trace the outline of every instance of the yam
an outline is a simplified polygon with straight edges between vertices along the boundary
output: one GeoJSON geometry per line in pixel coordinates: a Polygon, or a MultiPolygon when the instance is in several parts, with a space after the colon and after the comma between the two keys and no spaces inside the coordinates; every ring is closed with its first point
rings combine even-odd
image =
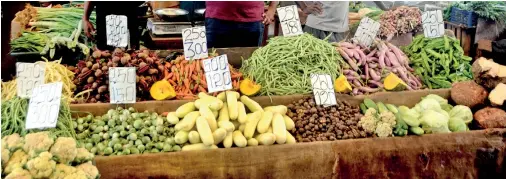
{"type": "Polygon", "coordinates": [[[451,90],[451,99],[458,105],[463,105],[467,106],[471,108],[475,107],[484,103],[486,98],[487,98],[488,94],[487,90],[473,81],[465,81],[461,82],[458,82],[453,84],[451,90]]]}
{"type": "Polygon", "coordinates": [[[505,83],[506,85],[506,66],[501,65],[485,58],[481,57],[474,62],[472,66],[472,70],[475,82],[490,90],[494,89],[499,83],[505,83]]]}
{"type": "Polygon", "coordinates": [[[487,107],[477,111],[474,115],[474,117],[478,124],[480,128],[505,128],[506,126],[506,113],[504,110],[497,108],[489,107],[487,107]]]}
{"type": "Polygon", "coordinates": [[[494,106],[501,106],[503,105],[505,100],[506,100],[506,84],[502,83],[499,83],[490,93],[489,98],[488,96],[490,103],[494,106]]]}

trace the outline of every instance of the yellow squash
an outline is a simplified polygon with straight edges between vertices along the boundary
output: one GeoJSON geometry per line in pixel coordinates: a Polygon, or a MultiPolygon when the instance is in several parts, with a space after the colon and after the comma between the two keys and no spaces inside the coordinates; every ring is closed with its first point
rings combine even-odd
{"type": "Polygon", "coordinates": [[[384,80],[383,85],[384,83],[384,88],[389,91],[395,91],[404,90],[407,86],[405,82],[401,80],[398,76],[393,73],[390,73],[384,80]]]}
{"type": "Polygon", "coordinates": [[[346,76],[341,74],[334,82],[334,86],[335,92],[342,93],[346,93],[351,92],[352,88],[348,81],[347,80],[346,76]]]}
{"type": "Polygon", "coordinates": [[[247,96],[252,96],[256,94],[260,91],[261,87],[261,85],[257,84],[251,80],[247,78],[240,82],[240,86],[239,88],[241,93],[247,96]]]}
{"type": "Polygon", "coordinates": [[[176,96],[176,93],[172,85],[166,80],[161,80],[156,82],[152,85],[152,86],[150,90],[150,94],[153,99],[158,100],[172,99],[173,98],[176,96]]]}

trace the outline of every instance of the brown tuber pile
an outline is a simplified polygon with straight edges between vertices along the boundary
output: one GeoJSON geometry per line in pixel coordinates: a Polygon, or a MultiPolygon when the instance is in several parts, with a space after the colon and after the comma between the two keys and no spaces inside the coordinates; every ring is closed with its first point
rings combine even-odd
{"type": "Polygon", "coordinates": [[[148,90],[152,84],[162,78],[164,68],[161,60],[158,59],[156,54],[147,50],[128,51],[128,52],[121,48],[116,48],[113,52],[96,50],[92,53],[92,57],[85,61],[79,61],[74,71],[76,78],[74,79],[74,83],[77,87],[75,91],[75,94],[88,90],[91,90],[90,95],[85,101],[75,101],[78,103],[86,103],[109,102],[109,86],[108,69],[111,67],[137,67],[137,101],[148,100],[152,100],[148,90]]]}
{"type": "Polygon", "coordinates": [[[486,89],[475,82],[473,81],[462,81],[464,82],[459,82],[452,84],[451,93],[451,98],[455,103],[459,105],[463,105],[467,106],[472,109],[473,108],[484,104],[486,99],[487,99],[488,93],[486,89]]]}
{"type": "Polygon", "coordinates": [[[287,105],[288,109],[287,115],[294,120],[295,128],[290,131],[296,138],[298,142],[329,141],[341,139],[363,138],[368,136],[362,127],[359,127],[358,123],[362,115],[358,106],[353,106],[346,102],[337,101],[337,105],[328,107],[318,106],[316,104],[313,97],[307,97],[287,105]]]}

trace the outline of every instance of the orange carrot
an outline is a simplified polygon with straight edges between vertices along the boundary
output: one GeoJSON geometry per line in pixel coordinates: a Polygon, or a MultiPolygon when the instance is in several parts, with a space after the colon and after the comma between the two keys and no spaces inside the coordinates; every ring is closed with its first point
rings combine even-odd
{"type": "Polygon", "coordinates": [[[176,86],[176,83],[171,79],[168,80],[171,85],[176,86]]]}
{"type": "Polygon", "coordinates": [[[195,81],[199,81],[201,79],[197,79],[199,78],[195,75],[192,75],[191,78],[192,79],[195,81]]]}
{"type": "Polygon", "coordinates": [[[199,86],[199,92],[203,92],[207,93],[207,91],[203,86],[199,86]]]}
{"type": "Polygon", "coordinates": [[[188,79],[189,78],[185,78],[183,81],[186,88],[190,88],[190,83],[188,79]]]}
{"type": "Polygon", "coordinates": [[[164,112],[160,115],[162,115],[162,117],[166,117],[168,114],[168,112],[164,112]]]}
{"type": "Polygon", "coordinates": [[[242,73],[232,73],[231,78],[232,79],[234,79],[242,77],[242,73]]]}
{"type": "Polygon", "coordinates": [[[181,99],[188,100],[192,100],[196,99],[195,96],[193,96],[187,95],[189,96],[185,96],[181,99]]]}
{"type": "Polygon", "coordinates": [[[190,73],[190,69],[192,65],[191,64],[187,64],[189,65],[186,65],[185,70],[185,78],[189,78],[190,73]]]}
{"type": "Polygon", "coordinates": [[[196,63],[195,70],[198,72],[196,73],[200,72],[200,65],[201,67],[200,62],[201,64],[200,60],[197,60],[196,63]]]}

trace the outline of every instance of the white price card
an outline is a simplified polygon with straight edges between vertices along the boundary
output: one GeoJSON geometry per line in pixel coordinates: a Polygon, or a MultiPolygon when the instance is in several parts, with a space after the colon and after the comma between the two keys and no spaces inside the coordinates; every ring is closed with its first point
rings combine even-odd
{"type": "Polygon", "coordinates": [[[444,24],[443,20],[442,11],[440,10],[437,10],[433,11],[427,11],[422,14],[422,21],[424,32],[425,37],[429,38],[433,38],[442,37],[444,34],[444,24]]]}
{"type": "Polygon", "coordinates": [[[227,90],[232,89],[232,83],[230,70],[228,64],[228,59],[226,53],[225,55],[221,55],[217,57],[210,59],[203,60],[203,64],[206,77],[206,80],[208,88],[208,92],[211,93],[219,91],[223,91],[227,90]]]}
{"type": "Polygon", "coordinates": [[[52,128],[56,127],[57,120],[59,115],[59,111],[61,100],[63,82],[56,82],[54,83],[43,84],[34,88],[29,101],[28,112],[26,119],[25,129],[35,129],[52,128]]]}
{"type": "Polygon", "coordinates": [[[336,105],[336,99],[332,81],[331,76],[326,74],[311,74],[310,77],[311,77],[311,81],[316,104],[319,105],[324,105],[325,107],[329,106],[336,105]]]}
{"type": "Polygon", "coordinates": [[[182,30],[183,43],[184,49],[184,55],[186,60],[200,59],[209,57],[208,56],[207,41],[206,36],[206,32],[205,27],[201,26],[198,27],[188,28],[182,30]]]}
{"type": "Polygon", "coordinates": [[[24,98],[30,97],[32,93],[32,89],[40,85],[44,84],[45,70],[45,64],[43,63],[27,63],[17,62],[16,65],[17,96],[24,98]]]}
{"type": "Polygon", "coordinates": [[[278,16],[280,21],[283,34],[283,36],[293,36],[303,34],[303,31],[300,22],[300,20],[297,7],[296,5],[291,5],[293,6],[288,6],[277,8],[277,10],[278,16]]]}
{"type": "Polygon", "coordinates": [[[127,23],[127,17],[124,15],[107,15],[106,18],[106,33],[107,45],[113,46],[116,47],[125,47],[128,45],[129,39],[129,33],[127,23]]]}
{"type": "Polygon", "coordinates": [[[354,36],[353,39],[355,41],[362,45],[369,47],[374,41],[378,32],[380,27],[380,23],[373,20],[367,17],[363,17],[365,18],[362,18],[354,36]]]}
{"type": "Polygon", "coordinates": [[[136,71],[135,67],[109,67],[109,85],[110,99],[110,103],[116,104],[135,103],[136,101],[136,71]]]}

